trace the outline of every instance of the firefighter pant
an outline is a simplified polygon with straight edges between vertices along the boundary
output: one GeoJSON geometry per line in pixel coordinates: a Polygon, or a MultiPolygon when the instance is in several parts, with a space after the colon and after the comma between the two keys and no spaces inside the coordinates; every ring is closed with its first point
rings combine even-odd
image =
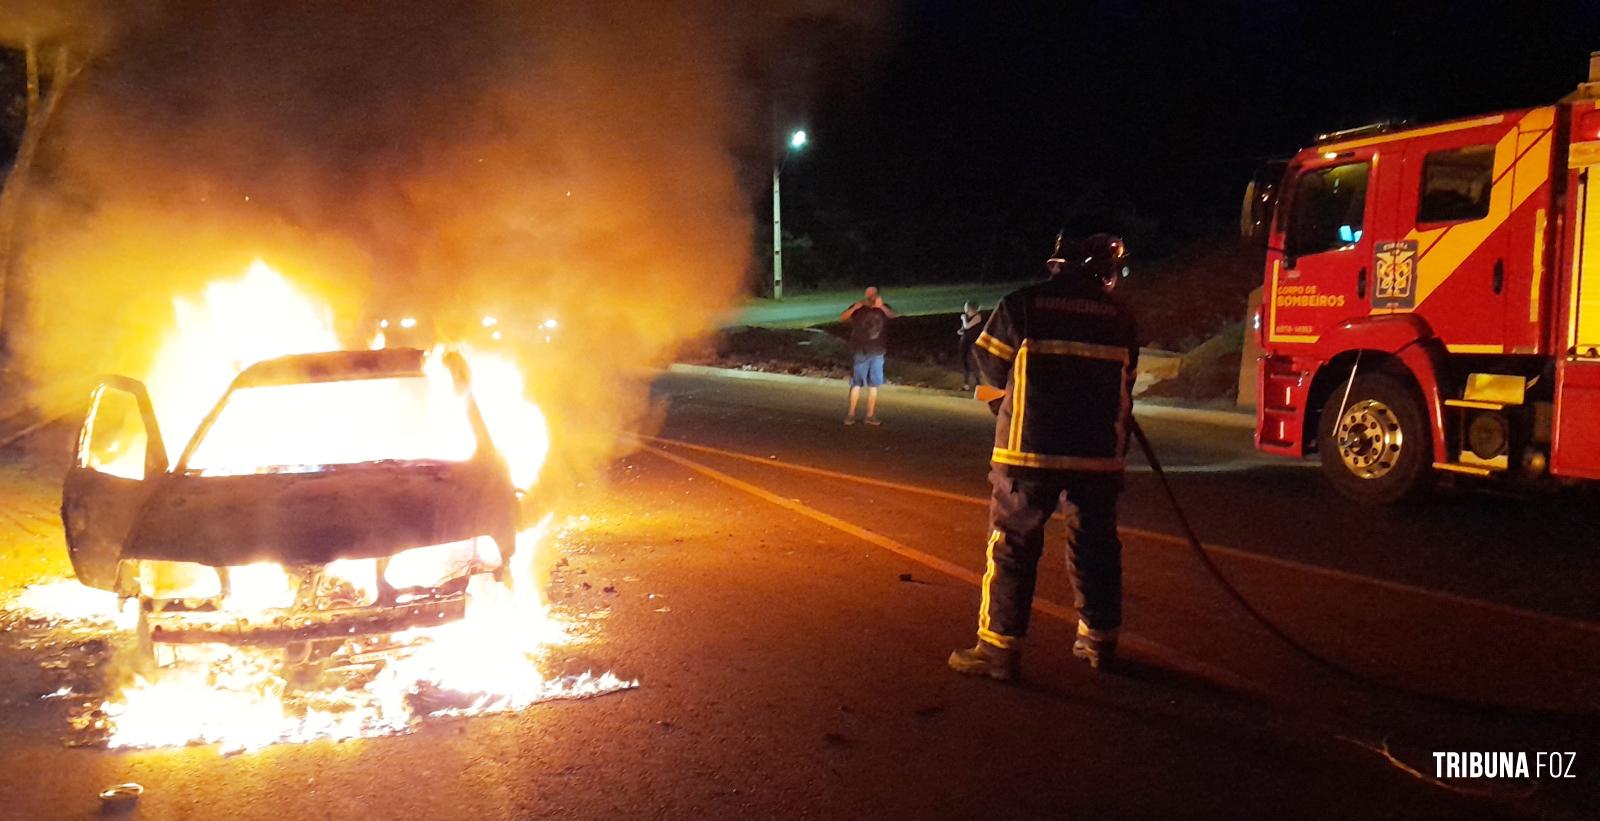
{"type": "Polygon", "coordinates": [[[1038,478],[1012,478],[997,468],[991,472],[990,532],[979,617],[979,638],[996,646],[1011,647],[1027,633],[1039,562],[1043,550],[1045,525],[1060,504],[1065,515],[1067,528],[1067,567],[1079,616],[1091,629],[1106,630],[1121,626],[1121,544],[1117,534],[1116,505],[1123,481],[1120,473],[1063,472],[1038,478]]]}

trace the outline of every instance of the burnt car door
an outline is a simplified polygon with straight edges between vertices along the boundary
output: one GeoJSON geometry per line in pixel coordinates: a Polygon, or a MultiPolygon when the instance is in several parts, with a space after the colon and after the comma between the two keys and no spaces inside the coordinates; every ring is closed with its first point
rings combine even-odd
{"type": "Polygon", "coordinates": [[[150,494],[168,470],[168,458],[146,387],[140,381],[120,376],[104,376],[91,395],[88,410],[74,447],[71,465],[64,482],[61,513],[71,561],[78,579],[88,586],[110,590],[114,588],[124,544],[150,494]]]}

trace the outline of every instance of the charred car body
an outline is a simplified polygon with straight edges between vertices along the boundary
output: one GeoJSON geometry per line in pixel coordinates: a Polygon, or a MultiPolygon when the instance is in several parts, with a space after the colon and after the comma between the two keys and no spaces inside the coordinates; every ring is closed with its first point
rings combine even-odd
{"type": "Polygon", "coordinates": [[[518,493],[471,394],[469,369],[458,354],[431,355],[413,348],[296,355],[255,363],[238,375],[170,467],[150,396],[142,382],[107,376],[94,391],[64,486],[62,515],[73,566],[81,582],[139,601],[141,634],[156,646],[215,642],[281,646],[304,660],[350,641],[451,621],[464,615],[469,585],[505,579],[518,525],[518,493]]]}

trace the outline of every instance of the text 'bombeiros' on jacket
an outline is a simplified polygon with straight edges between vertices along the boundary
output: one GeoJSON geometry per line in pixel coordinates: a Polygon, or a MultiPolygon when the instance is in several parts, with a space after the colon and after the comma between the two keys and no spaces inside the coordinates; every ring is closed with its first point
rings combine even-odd
{"type": "Polygon", "coordinates": [[[1124,469],[1132,391],[1139,352],[1134,321],[1126,308],[1087,276],[1059,276],[1008,295],[998,305],[976,343],[978,363],[984,383],[1007,390],[999,405],[992,463],[1020,474],[1037,471],[1118,472],[1124,469]]]}

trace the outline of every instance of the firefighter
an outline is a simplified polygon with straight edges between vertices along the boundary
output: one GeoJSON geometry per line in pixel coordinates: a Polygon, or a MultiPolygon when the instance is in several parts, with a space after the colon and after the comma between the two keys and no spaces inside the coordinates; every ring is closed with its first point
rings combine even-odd
{"type": "Polygon", "coordinates": [[[975,345],[981,379],[980,398],[990,398],[997,420],[990,478],[992,486],[986,571],[983,578],[976,647],[952,652],[948,664],[959,672],[1006,680],[1017,675],[1022,641],[1027,632],[1046,522],[1062,502],[1067,524],[1067,562],[1079,619],[1073,653],[1097,669],[1113,662],[1121,619],[1121,547],[1116,528],[1116,504],[1121,488],[1138,348],[1132,315],[1110,295],[1119,277],[1126,275],[1126,249],[1120,237],[1098,233],[1069,250],[1059,234],[1055,250],[1046,263],[1049,279],[1007,295],[997,306],[975,345]]]}

